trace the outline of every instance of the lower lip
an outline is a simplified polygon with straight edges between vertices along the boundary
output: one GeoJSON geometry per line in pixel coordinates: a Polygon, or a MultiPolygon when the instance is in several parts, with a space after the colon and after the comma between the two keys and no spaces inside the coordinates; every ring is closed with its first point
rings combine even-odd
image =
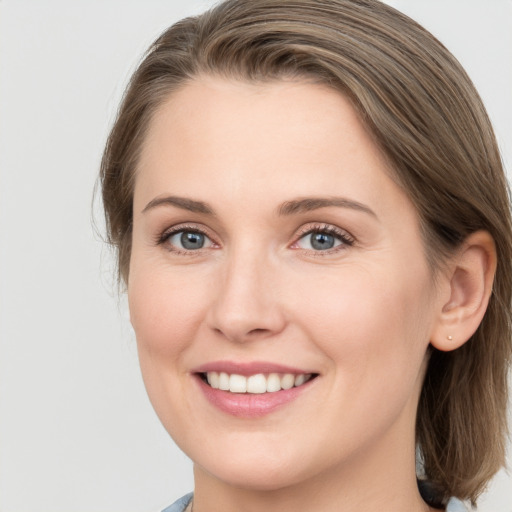
{"type": "Polygon", "coordinates": [[[300,386],[285,390],[258,394],[246,393],[233,393],[210,387],[202,378],[197,375],[195,376],[201,390],[209,402],[222,411],[236,417],[251,418],[256,418],[264,416],[285,406],[293,401],[309,387],[315,379],[312,379],[300,386]]]}

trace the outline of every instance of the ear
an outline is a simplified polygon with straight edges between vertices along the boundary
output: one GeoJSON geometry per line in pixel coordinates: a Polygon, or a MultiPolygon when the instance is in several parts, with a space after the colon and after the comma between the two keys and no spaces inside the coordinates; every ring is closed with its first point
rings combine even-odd
{"type": "Polygon", "coordinates": [[[431,336],[431,345],[442,351],[450,351],[460,347],[473,335],[483,319],[490,297],[497,263],[496,250],[492,236],[487,231],[478,231],[470,235],[452,258],[448,261],[448,270],[442,279],[445,292],[440,302],[438,317],[431,336]]]}

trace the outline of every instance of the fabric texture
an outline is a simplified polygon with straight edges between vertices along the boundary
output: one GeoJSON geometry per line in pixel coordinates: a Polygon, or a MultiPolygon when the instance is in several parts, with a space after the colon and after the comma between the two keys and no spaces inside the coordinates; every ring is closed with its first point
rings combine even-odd
{"type": "Polygon", "coordinates": [[[446,508],[446,512],[468,512],[468,510],[463,503],[459,500],[455,498],[451,498],[448,503],[446,508]]]}
{"type": "MultiPolygon", "coordinates": [[[[171,505],[163,510],[162,512],[184,512],[187,506],[193,498],[193,493],[189,493],[181,498],[171,505]]],[[[451,498],[448,503],[446,508],[446,512],[468,512],[468,511],[464,504],[459,500],[455,498],[451,498]]]]}
{"type": "Polygon", "coordinates": [[[193,497],[193,493],[189,493],[176,501],[171,505],[163,510],[162,512],[184,512],[186,508],[192,499],[193,497]]]}

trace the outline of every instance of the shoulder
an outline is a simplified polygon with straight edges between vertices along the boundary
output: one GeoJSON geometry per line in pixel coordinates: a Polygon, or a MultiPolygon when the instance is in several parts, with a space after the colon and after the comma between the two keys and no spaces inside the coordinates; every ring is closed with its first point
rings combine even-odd
{"type": "Polygon", "coordinates": [[[162,512],[183,512],[192,499],[193,497],[193,493],[189,493],[176,501],[168,507],[163,510],[162,512]]]}

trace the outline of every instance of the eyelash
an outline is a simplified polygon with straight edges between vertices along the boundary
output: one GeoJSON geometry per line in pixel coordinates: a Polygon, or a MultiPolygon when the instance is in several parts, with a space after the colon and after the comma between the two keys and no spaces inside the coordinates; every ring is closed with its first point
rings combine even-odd
{"type": "MultiPolygon", "coordinates": [[[[156,245],[164,245],[169,242],[169,241],[172,236],[183,232],[200,234],[211,240],[214,245],[218,245],[214,241],[212,236],[207,231],[200,228],[196,225],[184,225],[180,224],[164,231],[162,234],[157,236],[156,245]]],[[[168,244],[167,250],[175,254],[180,255],[194,256],[202,253],[204,249],[193,250],[179,249],[168,244]]]]}
{"type": "MultiPolygon", "coordinates": [[[[312,250],[302,249],[315,256],[316,257],[321,257],[331,255],[354,245],[355,241],[354,237],[346,231],[329,224],[320,223],[320,224],[309,225],[300,229],[296,236],[292,246],[296,245],[302,239],[309,235],[317,233],[330,235],[339,240],[341,244],[332,248],[324,250],[312,250]]],[[[295,250],[301,250],[299,248],[295,250]]]]}
{"type": "MultiPolygon", "coordinates": [[[[302,250],[299,248],[294,248],[301,239],[311,234],[318,233],[330,235],[341,241],[341,244],[332,248],[324,250],[314,250],[302,249],[304,251],[319,257],[330,255],[354,245],[355,239],[346,231],[329,224],[315,224],[313,225],[308,225],[300,229],[294,237],[294,242],[289,246],[296,250],[302,250]]],[[[178,225],[164,231],[156,237],[156,245],[165,245],[172,236],[182,232],[195,233],[200,234],[208,238],[214,246],[220,246],[214,240],[212,236],[205,230],[200,228],[196,225],[178,225]]],[[[167,250],[175,254],[192,256],[201,254],[206,249],[188,250],[174,247],[169,244],[167,250]]]]}

